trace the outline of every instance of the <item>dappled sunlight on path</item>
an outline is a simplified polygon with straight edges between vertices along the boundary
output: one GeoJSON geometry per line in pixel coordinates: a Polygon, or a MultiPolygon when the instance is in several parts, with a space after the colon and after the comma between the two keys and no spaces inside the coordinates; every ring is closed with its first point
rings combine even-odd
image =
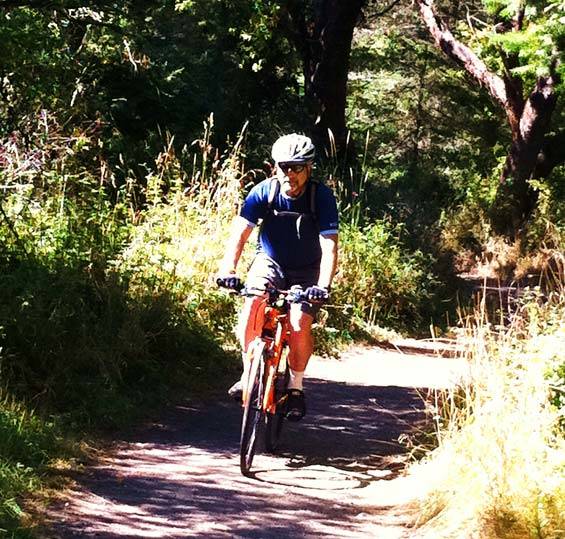
{"type": "MultiPolygon", "coordinates": [[[[145,537],[179,538],[186,537],[213,537],[281,538],[306,537],[350,538],[361,537],[393,538],[410,537],[409,518],[401,507],[391,508],[408,501],[406,478],[402,477],[406,455],[398,437],[413,431],[424,421],[423,403],[417,390],[400,384],[381,386],[378,380],[394,381],[390,370],[396,370],[399,380],[410,376],[404,368],[414,369],[414,365],[402,364],[402,358],[387,355],[389,351],[366,349],[360,355],[345,356],[343,361],[317,359],[312,362],[307,386],[308,414],[300,424],[285,424],[281,449],[276,456],[258,454],[254,462],[252,478],[245,478],[238,471],[238,448],[240,409],[220,395],[215,401],[189,403],[175,408],[157,423],[118,442],[110,453],[78,479],[75,489],[50,507],[48,516],[52,531],[44,537],[74,538],[95,537],[102,539],[145,537]]],[[[430,367],[437,358],[417,356],[430,367]]]]}

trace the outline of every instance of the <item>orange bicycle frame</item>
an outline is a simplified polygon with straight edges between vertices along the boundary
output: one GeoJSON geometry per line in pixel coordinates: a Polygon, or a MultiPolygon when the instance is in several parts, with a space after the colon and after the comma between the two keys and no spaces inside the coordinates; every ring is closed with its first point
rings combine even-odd
{"type": "Polygon", "coordinates": [[[276,307],[268,306],[265,311],[265,319],[263,327],[262,338],[266,344],[265,385],[264,399],[262,405],[263,410],[268,413],[275,414],[277,403],[274,398],[275,393],[274,388],[274,384],[283,350],[288,340],[288,317],[287,313],[276,307]]]}

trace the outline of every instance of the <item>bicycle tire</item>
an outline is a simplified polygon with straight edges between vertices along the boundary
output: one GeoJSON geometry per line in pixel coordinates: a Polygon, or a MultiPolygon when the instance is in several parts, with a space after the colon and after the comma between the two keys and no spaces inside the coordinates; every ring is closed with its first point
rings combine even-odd
{"type": "MultiPolygon", "coordinates": [[[[265,450],[269,453],[274,453],[278,448],[284,422],[285,415],[285,411],[279,403],[274,414],[268,413],[266,414],[265,423],[265,450]]],[[[275,381],[275,387],[277,402],[281,397],[281,396],[286,394],[290,377],[288,364],[287,363],[284,372],[277,373],[277,378],[275,381]]]]}
{"type": "Polygon", "coordinates": [[[264,389],[264,375],[263,377],[264,363],[263,357],[264,349],[264,344],[262,341],[252,345],[254,350],[249,369],[247,397],[244,406],[241,430],[240,445],[240,468],[243,475],[247,476],[249,475],[255,453],[258,437],[258,431],[260,427],[263,414],[262,405],[264,389]]]}

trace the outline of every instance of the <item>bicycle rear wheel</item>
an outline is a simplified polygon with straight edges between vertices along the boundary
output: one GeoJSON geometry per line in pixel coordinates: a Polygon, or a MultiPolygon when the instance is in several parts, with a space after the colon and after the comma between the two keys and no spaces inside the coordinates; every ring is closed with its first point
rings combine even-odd
{"type": "Polygon", "coordinates": [[[264,390],[264,362],[263,358],[264,350],[264,342],[252,343],[254,349],[249,370],[247,388],[247,394],[245,399],[241,431],[240,446],[240,468],[243,475],[249,475],[255,453],[256,446],[258,437],[258,433],[263,415],[262,405],[264,390]]]}
{"type": "Polygon", "coordinates": [[[265,423],[265,448],[267,452],[272,453],[276,451],[279,445],[279,441],[283,426],[285,414],[285,400],[290,376],[288,364],[285,363],[283,372],[278,372],[275,381],[275,399],[277,403],[275,414],[267,413],[265,423]]]}

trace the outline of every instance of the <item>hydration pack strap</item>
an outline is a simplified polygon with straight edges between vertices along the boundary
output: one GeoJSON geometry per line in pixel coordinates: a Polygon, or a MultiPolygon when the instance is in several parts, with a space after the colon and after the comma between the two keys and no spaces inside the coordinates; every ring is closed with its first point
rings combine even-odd
{"type": "Polygon", "coordinates": [[[279,192],[280,188],[280,184],[276,176],[271,178],[270,179],[270,186],[267,206],[269,211],[273,210],[272,209],[273,203],[279,192]]]}
{"type": "MultiPolygon", "coordinates": [[[[295,212],[277,211],[272,208],[275,199],[278,195],[280,190],[280,183],[277,177],[272,177],[270,180],[270,186],[267,204],[268,210],[272,212],[276,215],[301,215],[295,212]]],[[[318,180],[312,178],[309,180],[310,186],[310,212],[313,218],[316,220],[316,195],[318,180]]]]}

